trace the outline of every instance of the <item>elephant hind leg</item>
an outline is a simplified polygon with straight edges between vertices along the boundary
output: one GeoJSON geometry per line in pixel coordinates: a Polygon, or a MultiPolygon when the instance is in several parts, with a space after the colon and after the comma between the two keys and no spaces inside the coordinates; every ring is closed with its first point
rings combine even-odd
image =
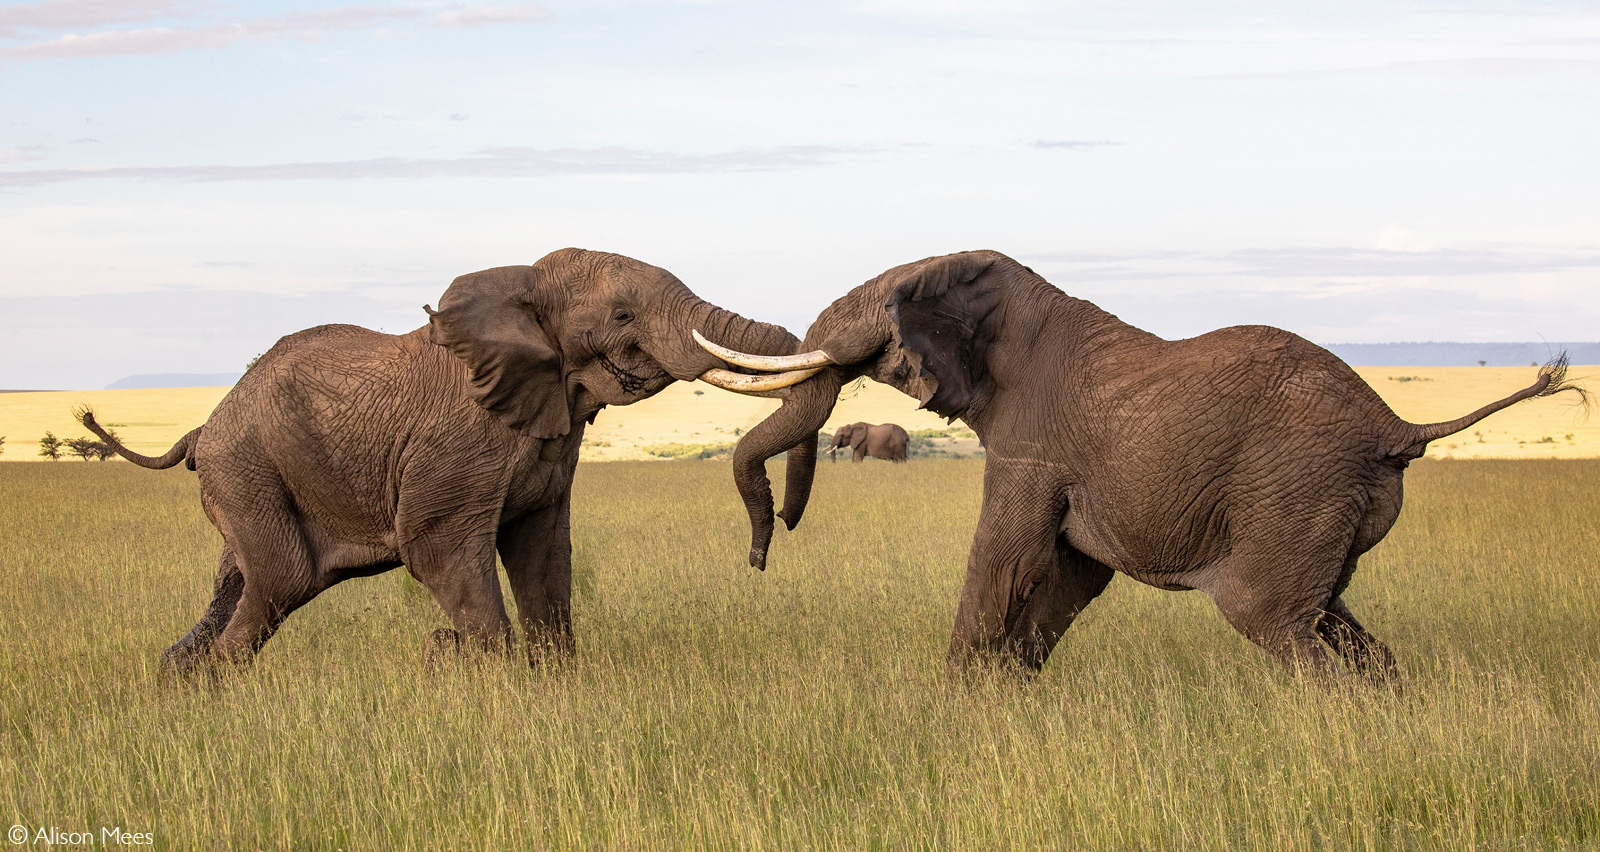
{"type": "Polygon", "coordinates": [[[244,590],[245,582],[231,547],[224,544],[214,585],[213,598],[199,621],[181,638],[160,656],[163,667],[180,675],[187,675],[198,661],[206,657],[216,639],[223,631],[233,616],[244,590]]]}
{"type": "Polygon", "coordinates": [[[1394,471],[1372,494],[1368,510],[1357,527],[1355,539],[1327,604],[1317,623],[1317,630],[1322,639],[1339,654],[1347,667],[1366,676],[1381,680],[1393,679],[1399,673],[1393,653],[1357,620],[1341,598],[1354,573],[1360,556],[1384,538],[1398,516],[1403,500],[1402,482],[1398,471],[1394,471]]]}
{"type": "Polygon", "coordinates": [[[1398,675],[1398,668],[1393,654],[1387,646],[1358,622],[1340,597],[1333,597],[1317,622],[1317,630],[1324,642],[1334,649],[1352,670],[1379,680],[1390,680],[1398,675]]]}
{"type": "Polygon", "coordinates": [[[314,556],[298,520],[282,505],[276,511],[252,513],[247,524],[227,525],[229,542],[243,578],[243,586],[231,618],[211,648],[211,659],[218,662],[242,665],[249,662],[292,612],[311,600],[322,589],[314,556]]]}
{"type": "Polygon", "coordinates": [[[1318,627],[1339,575],[1338,563],[1329,566],[1327,557],[1319,557],[1308,546],[1296,552],[1287,548],[1275,552],[1252,549],[1237,550],[1213,569],[1217,581],[1202,584],[1233,628],[1265,650],[1291,672],[1309,674],[1321,680],[1331,676],[1330,662],[1323,649],[1318,627]]]}

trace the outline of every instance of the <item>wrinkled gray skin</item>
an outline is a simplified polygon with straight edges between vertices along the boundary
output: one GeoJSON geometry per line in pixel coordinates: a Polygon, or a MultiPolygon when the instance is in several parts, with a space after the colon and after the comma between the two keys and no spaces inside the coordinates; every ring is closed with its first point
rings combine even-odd
{"type": "MultiPolygon", "coordinates": [[[[1403,472],[1428,444],[1522,399],[1564,391],[1564,361],[1548,364],[1531,387],[1448,424],[1416,425],[1400,419],[1342,360],[1301,338],[1276,328],[1241,325],[1178,341],[1163,340],[1061,291],[1009,257],[987,250],[932,258],[889,270],[833,303],[812,325],[800,351],[822,350],[836,363],[793,389],[786,404],[742,439],[737,453],[754,460],[774,454],[826,421],[841,385],[861,375],[892,385],[941,415],[965,421],[986,446],[983,501],[949,649],[952,669],[997,657],[1037,670],[1075,618],[1118,572],[1163,590],[1205,590],[1233,626],[1287,666],[1321,672],[1330,666],[1321,644],[1332,646],[1350,668],[1382,677],[1394,672],[1394,655],[1360,623],[1341,597],[1362,555],[1386,535],[1401,508],[1403,472]]],[[[751,552],[765,558],[766,542],[757,540],[751,552]]]]}
{"type": "MultiPolygon", "coordinates": [[[[158,468],[186,461],[198,471],[203,508],[224,539],[213,601],[196,627],[163,654],[164,662],[183,672],[205,663],[249,660],[292,612],[335,583],[404,566],[431,591],[457,631],[442,638],[484,648],[508,648],[512,632],[496,573],[496,552],[504,563],[529,653],[571,650],[570,491],[585,425],[603,406],[631,404],[722,364],[692,342],[691,328],[718,342],[769,355],[794,351],[795,338],[779,327],[753,322],[701,301],[668,271],[613,254],[563,249],[529,266],[502,267],[462,276],[449,285],[428,325],[406,334],[388,335],[348,325],[321,326],[287,336],[261,357],[198,429],[157,460],[117,448],[127,459],[158,468]]],[[[85,411],[85,425],[110,440],[85,411]]]]}
{"type": "Polygon", "coordinates": [[[836,460],[836,452],[838,448],[847,446],[853,450],[852,462],[861,462],[867,457],[899,462],[906,462],[909,437],[905,430],[897,424],[868,424],[863,421],[839,427],[827,449],[831,460],[836,460]]]}

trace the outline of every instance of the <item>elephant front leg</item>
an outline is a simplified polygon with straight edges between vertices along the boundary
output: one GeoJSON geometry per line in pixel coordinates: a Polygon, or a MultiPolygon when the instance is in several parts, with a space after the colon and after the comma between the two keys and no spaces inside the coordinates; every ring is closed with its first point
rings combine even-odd
{"type": "Polygon", "coordinates": [[[1076,618],[1106,587],[1114,576],[1114,570],[1091,558],[1058,539],[1056,566],[1031,596],[1010,634],[1010,648],[1018,662],[1035,672],[1041,669],[1052,651],[1076,618]]]}
{"type": "Polygon", "coordinates": [[[570,655],[576,648],[571,626],[571,588],[570,495],[563,495],[559,504],[530,513],[503,525],[499,533],[498,546],[517,607],[531,664],[548,657],[570,655]]]}
{"type": "MultiPolygon", "coordinates": [[[[1002,658],[1037,669],[1032,660],[1019,657],[1019,644],[1009,641],[1035,592],[1059,571],[1056,541],[1065,507],[1065,493],[1053,482],[1040,480],[1041,471],[1035,468],[1010,469],[991,461],[985,472],[983,504],[972,546],[948,655],[948,667],[957,674],[977,663],[1002,658]]],[[[1041,664],[1049,648],[1035,649],[1029,653],[1041,664]]]]}

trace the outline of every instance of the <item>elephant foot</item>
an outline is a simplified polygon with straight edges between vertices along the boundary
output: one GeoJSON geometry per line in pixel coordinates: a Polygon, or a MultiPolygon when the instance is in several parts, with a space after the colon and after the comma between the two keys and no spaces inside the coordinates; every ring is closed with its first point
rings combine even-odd
{"type": "Polygon", "coordinates": [[[469,635],[450,628],[439,628],[432,632],[425,644],[423,656],[423,666],[426,671],[434,671],[446,665],[459,665],[463,663],[480,663],[490,659],[504,660],[511,652],[509,636],[492,636],[488,637],[469,635]]]}
{"type": "Polygon", "coordinates": [[[952,649],[947,658],[946,674],[951,681],[971,688],[996,685],[1025,686],[1033,683],[1038,679],[1042,666],[1019,654],[1006,651],[961,647],[952,649]]]}
{"type": "Polygon", "coordinates": [[[240,668],[239,664],[217,659],[208,649],[198,649],[179,643],[162,654],[158,670],[157,681],[163,686],[183,687],[188,688],[217,687],[221,685],[227,673],[240,668]]]}
{"type": "Polygon", "coordinates": [[[562,669],[575,657],[575,644],[570,633],[563,634],[546,634],[528,637],[525,646],[527,662],[530,667],[536,670],[549,672],[562,669]]]}
{"type": "Polygon", "coordinates": [[[464,645],[462,633],[450,628],[439,628],[434,630],[424,644],[423,659],[424,670],[431,672],[436,670],[447,662],[459,660],[464,645]]]}
{"type": "Polygon", "coordinates": [[[195,650],[188,642],[180,641],[167,649],[161,654],[159,664],[162,675],[174,675],[183,676],[193,668],[197,660],[205,656],[204,652],[195,650]]]}

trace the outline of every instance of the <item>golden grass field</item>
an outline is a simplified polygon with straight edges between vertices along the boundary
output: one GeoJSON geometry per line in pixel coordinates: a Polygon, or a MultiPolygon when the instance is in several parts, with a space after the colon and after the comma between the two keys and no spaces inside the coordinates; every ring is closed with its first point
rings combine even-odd
{"type": "Polygon", "coordinates": [[[216,687],[186,688],[158,680],[156,655],[194,622],[208,600],[219,539],[199,511],[194,473],[118,464],[0,465],[0,815],[26,830],[148,832],[159,849],[365,850],[649,849],[1594,850],[1600,835],[1600,460],[1420,461],[1407,472],[1407,507],[1392,535],[1365,558],[1346,600],[1395,650],[1405,674],[1403,691],[1297,683],[1231,630],[1203,594],[1160,592],[1120,578],[1084,615],[1035,683],[949,681],[942,661],[980,493],[982,461],[935,459],[902,464],[822,465],[805,523],[777,536],[768,572],[743,565],[747,531],[727,462],[582,464],[573,509],[577,658],[546,670],[500,659],[423,670],[424,637],[447,621],[427,594],[401,571],[344,583],[294,615],[255,664],[216,687]]]}
{"type": "MultiPolygon", "coordinates": [[[[158,455],[205,419],[228,388],[201,388],[23,393],[0,393],[0,436],[6,437],[3,460],[37,460],[37,442],[47,429],[64,438],[88,434],[70,417],[75,405],[92,405],[102,423],[111,423],[132,450],[158,455]]],[[[668,458],[695,449],[727,446],[778,406],[776,401],[735,395],[698,382],[674,384],[658,395],[633,406],[606,409],[586,432],[584,459],[596,461],[668,458]]],[[[1570,393],[1552,398],[1528,401],[1497,414],[1468,431],[1430,445],[1429,458],[1600,458],[1600,419],[1586,420],[1570,393]]],[[[1461,368],[1361,367],[1356,370],[1403,417],[1418,423],[1453,419],[1532,383],[1538,371],[1532,368],[1461,368]]],[[[971,434],[959,423],[949,427],[939,416],[917,409],[917,402],[885,385],[863,380],[846,389],[826,428],[853,422],[897,422],[909,430],[940,430],[959,436],[971,434]]],[[[1600,378],[1600,366],[1573,366],[1571,375],[1600,390],[1592,379],[1600,378]]],[[[975,440],[951,441],[953,451],[969,453],[976,449],[975,440]]]]}

